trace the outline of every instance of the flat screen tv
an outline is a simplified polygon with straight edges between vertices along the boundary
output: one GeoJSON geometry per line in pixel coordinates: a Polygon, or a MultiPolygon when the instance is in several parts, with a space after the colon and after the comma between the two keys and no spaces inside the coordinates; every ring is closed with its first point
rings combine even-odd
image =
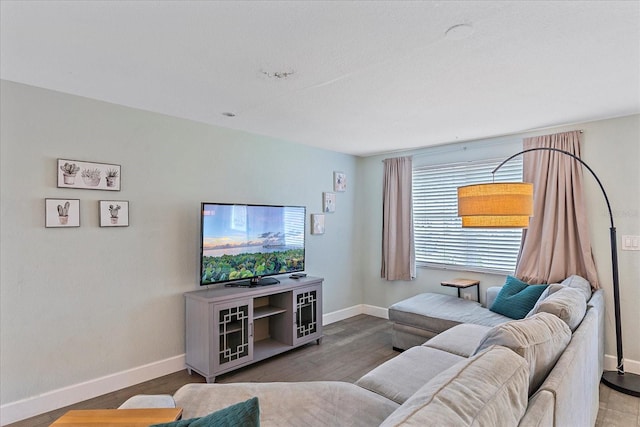
{"type": "Polygon", "coordinates": [[[306,208],[301,206],[286,206],[210,203],[203,202],[201,206],[201,242],[200,285],[207,285],[223,283],[240,286],[254,286],[277,283],[278,280],[262,278],[275,275],[303,271],[305,264],[305,228],[306,208]]]}

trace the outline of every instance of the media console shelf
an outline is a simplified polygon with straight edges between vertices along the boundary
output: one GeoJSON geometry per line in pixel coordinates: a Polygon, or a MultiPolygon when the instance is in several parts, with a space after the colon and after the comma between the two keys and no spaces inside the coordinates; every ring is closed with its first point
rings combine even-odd
{"type": "Polygon", "coordinates": [[[287,351],[315,340],[319,345],[322,337],[322,278],[308,276],[300,279],[281,278],[279,284],[251,288],[218,286],[207,289],[185,293],[186,305],[186,365],[189,372],[195,371],[204,376],[209,383],[214,382],[216,376],[287,351]]]}

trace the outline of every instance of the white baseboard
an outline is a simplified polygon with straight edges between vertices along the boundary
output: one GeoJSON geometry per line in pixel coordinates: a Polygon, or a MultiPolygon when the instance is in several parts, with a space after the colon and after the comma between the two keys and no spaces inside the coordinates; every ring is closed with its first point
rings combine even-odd
{"type": "Polygon", "coordinates": [[[339,321],[361,314],[365,314],[381,318],[388,319],[388,309],[380,307],[362,304],[350,307],[329,313],[323,314],[323,325],[327,325],[339,321]]]}
{"type": "Polygon", "coordinates": [[[364,304],[366,305],[362,305],[363,309],[363,314],[365,314],[389,320],[388,314],[388,310],[389,309],[380,307],[368,305],[364,304]]]}
{"type": "Polygon", "coordinates": [[[0,425],[5,425],[70,405],[162,376],[185,369],[185,354],[177,356],[92,380],[51,391],[32,397],[9,403],[0,406],[0,425]]]}
{"type": "Polygon", "coordinates": [[[329,313],[323,313],[323,325],[327,325],[333,323],[355,316],[363,313],[361,305],[354,306],[343,309],[329,313]]]}
{"type": "MultiPolygon", "coordinates": [[[[624,371],[627,372],[640,375],[640,361],[631,360],[626,358],[624,361],[624,371]]],[[[604,371],[615,371],[617,368],[617,357],[612,355],[605,354],[604,359],[604,371]]]]}

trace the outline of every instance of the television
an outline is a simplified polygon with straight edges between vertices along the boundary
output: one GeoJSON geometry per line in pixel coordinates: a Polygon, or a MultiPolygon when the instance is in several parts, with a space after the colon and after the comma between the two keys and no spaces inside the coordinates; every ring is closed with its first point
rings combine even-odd
{"type": "Polygon", "coordinates": [[[228,286],[258,286],[278,283],[278,280],[269,276],[303,271],[305,266],[305,228],[306,208],[302,206],[288,206],[212,203],[202,202],[201,208],[200,286],[224,283],[228,286]]]}

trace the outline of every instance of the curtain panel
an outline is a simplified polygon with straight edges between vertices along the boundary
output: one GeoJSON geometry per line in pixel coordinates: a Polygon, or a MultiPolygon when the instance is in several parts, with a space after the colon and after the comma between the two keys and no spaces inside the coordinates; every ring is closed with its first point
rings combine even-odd
{"type": "MultiPolygon", "coordinates": [[[[576,274],[587,279],[594,288],[599,288],[597,273],[592,253],[583,193],[583,172],[581,163],[566,154],[553,151],[541,150],[523,154],[523,180],[534,184],[534,215],[531,219],[529,228],[524,230],[515,275],[528,283],[552,283],[559,282],[571,275],[576,274]]],[[[542,147],[559,149],[580,157],[581,135],[580,130],[523,139],[523,150],[542,147]]]]}
{"type": "Polygon", "coordinates": [[[383,200],[382,258],[381,277],[387,280],[411,280],[416,277],[414,238],[412,207],[412,157],[407,157],[384,159],[383,200]]]}

